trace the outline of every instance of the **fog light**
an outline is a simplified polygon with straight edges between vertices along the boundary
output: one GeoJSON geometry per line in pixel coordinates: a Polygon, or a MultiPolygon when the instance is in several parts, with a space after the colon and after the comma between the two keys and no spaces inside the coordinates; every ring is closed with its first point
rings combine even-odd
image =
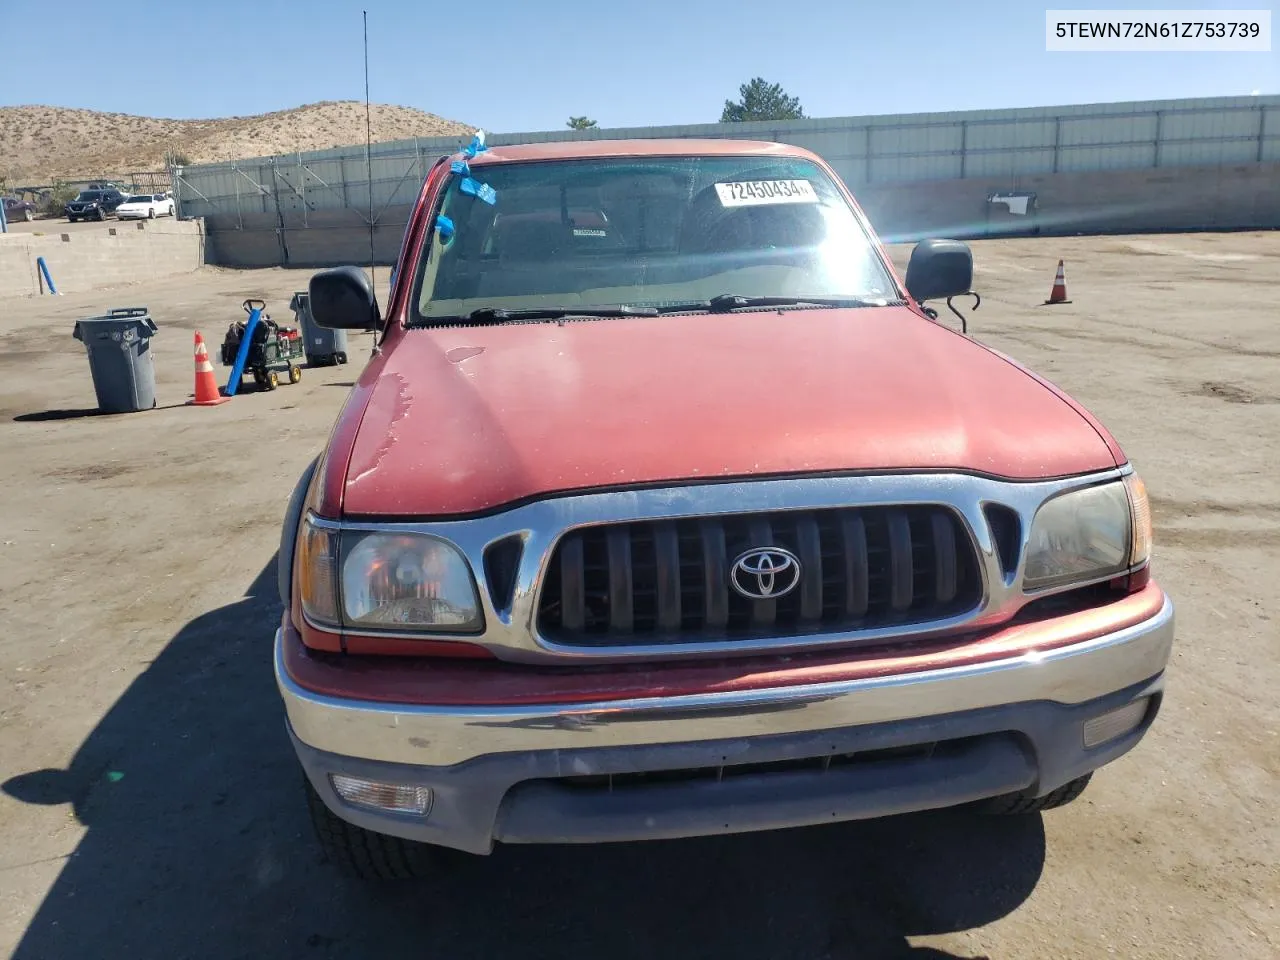
{"type": "Polygon", "coordinates": [[[430,809],[432,801],[432,792],[429,787],[404,784],[395,784],[336,774],[331,774],[329,778],[336,793],[346,802],[353,806],[385,812],[426,816],[430,809]]]}
{"type": "Polygon", "coordinates": [[[1146,715],[1151,698],[1144,697],[1115,710],[1086,721],[1083,727],[1083,740],[1085,748],[1090,748],[1100,745],[1130,732],[1140,726],[1146,715]]]}

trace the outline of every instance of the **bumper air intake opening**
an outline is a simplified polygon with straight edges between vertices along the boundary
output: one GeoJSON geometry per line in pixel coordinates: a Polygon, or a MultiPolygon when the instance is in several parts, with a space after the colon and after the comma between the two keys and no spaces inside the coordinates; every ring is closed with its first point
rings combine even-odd
{"type": "MultiPolygon", "coordinates": [[[[610,792],[668,784],[702,782],[730,782],[738,778],[787,773],[816,773],[856,767],[866,767],[962,755],[974,748],[979,742],[993,735],[988,735],[914,744],[907,746],[839,754],[761,762],[613,774],[568,776],[540,781],[580,791],[610,792]]],[[[1007,733],[993,736],[1012,736],[1007,733]]]]}

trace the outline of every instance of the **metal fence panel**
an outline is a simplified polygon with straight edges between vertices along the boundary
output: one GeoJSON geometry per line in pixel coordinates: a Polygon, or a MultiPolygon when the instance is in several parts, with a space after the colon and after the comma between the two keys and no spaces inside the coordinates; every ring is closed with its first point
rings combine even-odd
{"type": "MultiPolygon", "coordinates": [[[[806,148],[824,157],[851,186],[974,177],[1009,178],[1050,173],[1280,160],[1280,96],[1237,97],[884,116],[804,119],[793,121],[679,125],[626,129],[561,130],[490,135],[490,144],[632,138],[701,137],[782,141],[806,148]]],[[[463,147],[469,137],[434,137],[373,144],[346,147],[174,169],[174,187],[182,216],[217,216],[221,226],[267,215],[307,224],[320,211],[346,210],[366,223],[413,202],[433,160],[463,147]]]]}
{"type": "Polygon", "coordinates": [[[1074,172],[1130,169],[1154,166],[1154,155],[1155,145],[1153,141],[1110,145],[1086,144],[1070,147],[1063,146],[1059,151],[1058,172],[1074,172]]]}

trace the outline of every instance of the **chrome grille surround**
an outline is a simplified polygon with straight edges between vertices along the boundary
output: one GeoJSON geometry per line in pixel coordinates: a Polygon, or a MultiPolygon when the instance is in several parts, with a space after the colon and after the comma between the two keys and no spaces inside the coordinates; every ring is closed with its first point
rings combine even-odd
{"type": "MultiPolygon", "coordinates": [[[[1025,547],[1036,511],[1045,501],[1068,491],[1118,480],[1132,471],[1128,466],[1079,476],[1039,481],[1010,481],[952,472],[775,478],[662,486],[550,496],[476,517],[425,521],[356,518],[339,522],[313,518],[313,524],[346,530],[424,533],[449,540],[461,550],[471,565],[485,622],[484,632],[463,638],[445,633],[359,630],[359,634],[420,639],[462,640],[482,646],[502,660],[546,664],[667,660],[821,650],[828,647],[930,637],[976,630],[1006,621],[1031,600],[1085,586],[1090,580],[1026,594],[1022,587],[1025,547]],[[583,527],[661,520],[856,507],[906,507],[939,506],[953,510],[976,550],[979,582],[976,604],[962,613],[925,623],[908,623],[849,630],[764,637],[737,637],[712,641],[590,645],[561,643],[540,634],[536,625],[540,594],[556,545],[566,532],[583,527]],[[487,580],[485,552],[512,537],[522,544],[509,603],[494,604],[505,592],[487,580]],[[985,509],[997,507],[1018,520],[1016,558],[1002,558],[985,509]]],[[[1113,579],[1115,572],[1091,582],[1113,579]]]]}

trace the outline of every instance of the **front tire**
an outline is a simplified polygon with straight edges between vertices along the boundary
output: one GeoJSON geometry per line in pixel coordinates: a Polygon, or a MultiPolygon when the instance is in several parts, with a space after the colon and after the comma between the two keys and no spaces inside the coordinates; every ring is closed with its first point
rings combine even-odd
{"type": "Polygon", "coordinates": [[[148,219],[155,219],[156,215],[154,208],[150,208],[148,211],[148,219]]]}
{"type": "Polygon", "coordinates": [[[31,209],[27,209],[23,211],[24,220],[27,222],[32,222],[34,219],[34,213],[31,209]]]}
{"type": "Polygon", "coordinates": [[[1041,797],[1033,797],[1023,793],[1011,794],[985,801],[980,808],[985,813],[996,815],[1019,815],[1037,813],[1053,809],[1070,803],[1081,795],[1091,780],[1092,772],[1072,781],[1041,797]]]}
{"type": "Polygon", "coordinates": [[[364,880],[407,880],[427,877],[439,872],[450,851],[367,830],[350,823],[335,815],[325,804],[310,781],[305,784],[309,814],[319,844],[327,860],[346,876],[364,880]]]}

